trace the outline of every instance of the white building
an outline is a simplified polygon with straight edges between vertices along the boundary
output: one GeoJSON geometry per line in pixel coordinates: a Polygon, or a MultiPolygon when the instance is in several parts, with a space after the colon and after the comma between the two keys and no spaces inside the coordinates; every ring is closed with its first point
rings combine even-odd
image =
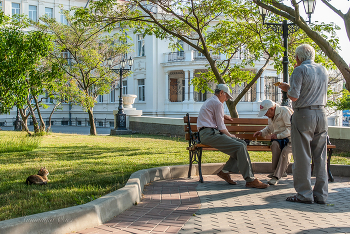
{"type": "MultiPolygon", "coordinates": [[[[134,45],[134,51],[131,55],[135,61],[132,68],[133,74],[123,80],[123,94],[137,94],[134,107],[143,111],[143,115],[174,117],[183,117],[187,112],[191,115],[197,115],[202,104],[212,93],[203,94],[194,91],[194,87],[189,82],[198,72],[206,70],[207,61],[202,55],[187,45],[183,46],[184,51],[172,52],[168,47],[169,41],[160,40],[153,36],[142,37],[142,35],[131,34],[134,45]]],[[[257,117],[260,102],[265,99],[270,99],[280,103],[281,99],[280,90],[271,84],[283,80],[270,65],[250,91],[246,94],[237,107],[240,117],[257,117]]],[[[2,0],[0,3],[5,14],[26,14],[35,21],[44,14],[48,14],[65,24],[65,18],[60,12],[59,5],[63,5],[64,9],[68,9],[73,6],[85,6],[87,2],[79,0],[71,1],[58,1],[48,0],[44,1],[18,0],[2,0]]],[[[94,115],[97,127],[113,127],[113,111],[118,109],[119,91],[118,87],[109,94],[98,97],[94,110],[94,115]]],[[[63,104],[63,108],[53,114],[54,125],[88,125],[88,114],[82,111],[81,107],[63,104]]],[[[16,108],[8,115],[0,115],[0,125],[10,126],[14,122],[16,114],[16,108]]],[[[244,87],[234,87],[232,96],[237,96],[244,87]]],[[[43,117],[47,120],[52,108],[42,110],[43,117]]],[[[257,71],[263,66],[263,62],[257,62],[256,67],[251,69],[257,71]]],[[[239,54],[237,55],[232,62],[240,62],[239,54]]],[[[52,100],[47,100],[47,104],[54,106],[49,102],[52,100]]]]}

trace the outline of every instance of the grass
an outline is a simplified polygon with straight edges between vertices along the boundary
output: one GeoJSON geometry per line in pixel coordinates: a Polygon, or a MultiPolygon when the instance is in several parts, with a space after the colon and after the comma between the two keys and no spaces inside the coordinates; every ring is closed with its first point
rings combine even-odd
{"type": "MultiPolygon", "coordinates": [[[[186,150],[187,142],[181,139],[157,136],[142,135],[120,136],[94,136],[67,134],[53,134],[40,137],[40,145],[36,149],[29,151],[0,153],[0,220],[4,220],[52,210],[83,204],[123,187],[131,174],[141,169],[170,165],[188,164],[188,154],[186,150]],[[44,186],[29,186],[24,183],[28,176],[36,173],[44,165],[49,171],[49,183],[44,186]]],[[[228,158],[224,153],[210,151],[204,152],[203,163],[225,162],[228,158]]],[[[271,152],[250,152],[251,160],[255,162],[267,162],[271,160],[271,152]]],[[[332,163],[350,164],[350,155],[337,155],[332,163]]],[[[13,138],[19,132],[9,132],[1,131],[0,139],[13,138]]]]}
{"type": "Polygon", "coordinates": [[[27,136],[29,135],[24,132],[7,132],[5,137],[1,137],[0,140],[0,153],[9,152],[14,152],[31,151],[39,147],[40,142],[41,138],[32,136],[33,137],[27,136]]]}

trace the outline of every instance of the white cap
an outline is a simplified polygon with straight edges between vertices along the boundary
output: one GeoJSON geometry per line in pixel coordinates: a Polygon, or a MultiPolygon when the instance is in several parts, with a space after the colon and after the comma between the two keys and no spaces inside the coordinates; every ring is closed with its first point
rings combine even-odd
{"type": "Polygon", "coordinates": [[[218,84],[216,87],[216,89],[221,90],[228,94],[229,98],[230,99],[232,100],[233,98],[231,94],[231,90],[229,88],[226,84],[218,84]]]}
{"type": "Polygon", "coordinates": [[[265,115],[268,110],[269,109],[276,105],[276,103],[272,101],[267,99],[267,100],[262,101],[260,105],[260,110],[258,114],[258,117],[261,117],[265,115]]]}

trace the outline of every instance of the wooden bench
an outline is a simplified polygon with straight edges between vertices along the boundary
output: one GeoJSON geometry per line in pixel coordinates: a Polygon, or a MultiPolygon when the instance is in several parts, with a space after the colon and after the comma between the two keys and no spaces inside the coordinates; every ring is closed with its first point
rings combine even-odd
{"type": "MultiPolygon", "coordinates": [[[[253,135],[256,131],[260,131],[268,125],[268,118],[236,118],[231,121],[225,120],[226,127],[229,132],[235,135],[239,138],[244,140],[248,143],[247,148],[248,151],[272,151],[268,144],[271,140],[269,136],[267,137],[253,137],[253,135]],[[253,144],[256,142],[264,144],[262,145],[257,145],[253,144]]],[[[197,117],[190,117],[188,113],[184,116],[185,130],[185,137],[189,144],[187,148],[189,152],[189,166],[188,177],[192,176],[191,175],[192,165],[196,161],[198,164],[198,168],[200,180],[203,184],[203,178],[201,169],[202,153],[203,150],[218,150],[208,145],[201,144],[199,140],[199,134],[197,128],[197,117]]],[[[327,150],[327,168],[329,180],[333,182],[334,180],[330,170],[330,162],[333,150],[337,146],[331,145],[328,137],[327,150]]]]}

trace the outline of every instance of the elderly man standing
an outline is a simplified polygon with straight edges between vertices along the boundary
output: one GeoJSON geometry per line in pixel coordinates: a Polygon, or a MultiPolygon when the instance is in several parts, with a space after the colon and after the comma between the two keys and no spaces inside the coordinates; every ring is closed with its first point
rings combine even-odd
{"type": "Polygon", "coordinates": [[[230,178],[229,172],[241,173],[246,182],[246,187],[257,188],[267,188],[268,184],[263,183],[254,177],[251,163],[249,155],[247,151],[246,143],[243,140],[237,139],[235,135],[229,133],[224,123],[224,119],[232,120],[231,116],[224,115],[224,110],[223,103],[229,99],[232,99],[229,88],[224,84],[218,84],[215,90],[215,95],[205,101],[200,110],[197,122],[197,126],[201,142],[203,144],[209,145],[231,156],[221,171],[217,175],[233,186],[237,183],[230,178]]]}
{"type": "Polygon", "coordinates": [[[286,171],[290,162],[292,151],[290,134],[291,132],[291,124],[290,119],[293,112],[290,108],[285,106],[281,106],[270,100],[264,100],[260,106],[259,117],[266,116],[268,117],[268,126],[261,130],[254,133],[254,137],[260,136],[264,137],[270,135],[271,135],[272,167],[274,172],[271,176],[271,180],[267,181],[271,185],[276,185],[281,177],[286,171]]]}
{"type": "Polygon", "coordinates": [[[292,126],[291,130],[292,146],[294,161],[293,167],[294,187],[297,193],[296,195],[289,197],[285,200],[292,202],[311,203],[315,202],[321,204],[325,204],[328,194],[328,182],[326,157],[327,155],[327,133],[328,129],[326,113],[324,106],[326,105],[327,97],[328,75],[327,71],[322,65],[314,63],[315,51],[309,44],[303,44],[296,48],[295,54],[296,62],[295,68],[290,78],[290,85],[283,83],[278,86],[287,93],[292,102],[294,113],[292,119],[292,126]],[[314,170],[316,177],[316,181],[314,187],[311,186],[311,170],[310,163],[312,159],[314,163],[314,170]]]}

